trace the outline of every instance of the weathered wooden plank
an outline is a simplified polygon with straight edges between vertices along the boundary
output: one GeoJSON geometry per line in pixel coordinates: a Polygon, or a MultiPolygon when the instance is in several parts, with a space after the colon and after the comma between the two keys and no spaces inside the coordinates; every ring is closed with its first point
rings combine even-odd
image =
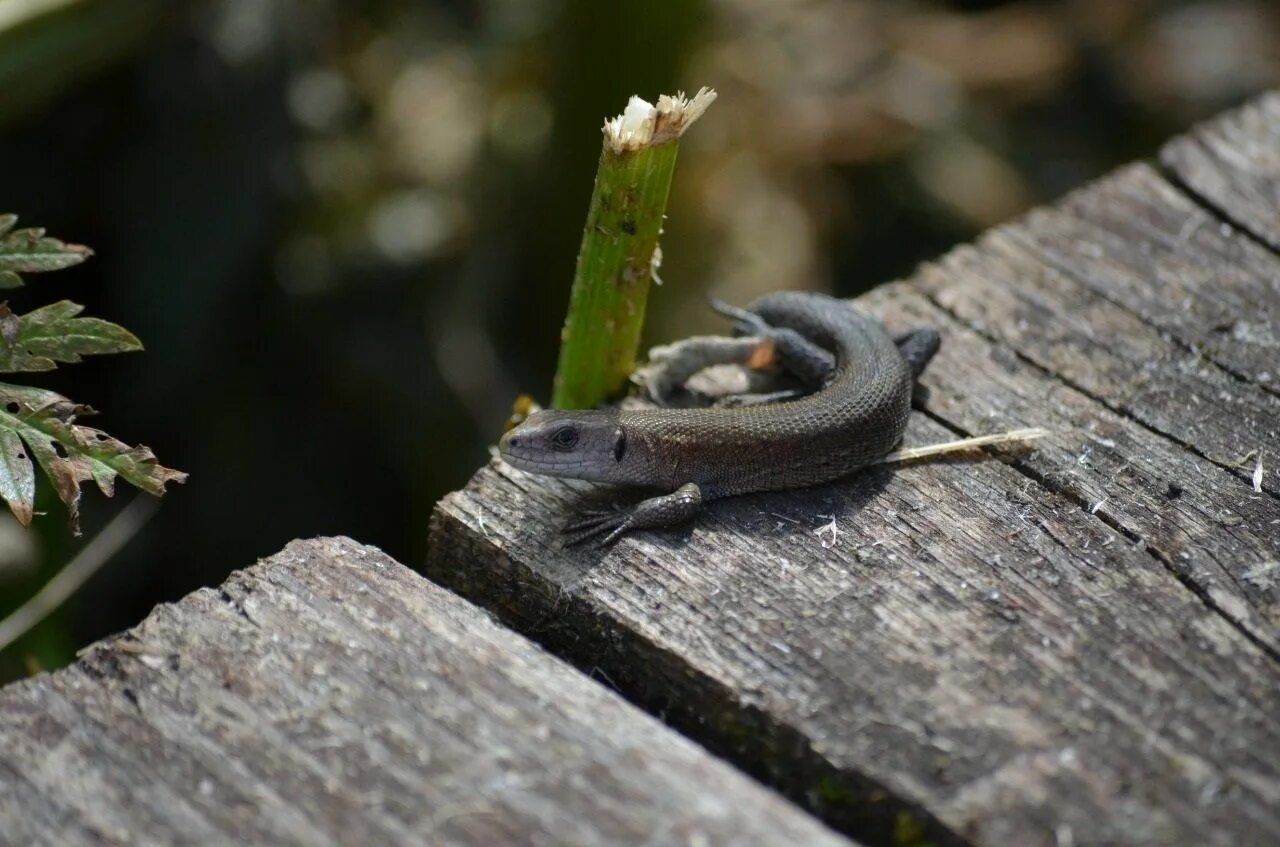
{"type": "MultiPolygon", "coordinates": [[[[716,504],[686,533],[641,533],[606,552],[561,550],[555,534],[590,486],[536,478],[495,462],[436,508],[427,570],[581,664],[601,667],[624,691],[848,830],[888,841],[894,821],[946,828],[930,837],[982,843],[1226,844],[1280,838],[1280,728],[1272,718],[1280,704],[1280,667],[1176,580],[1155,558],[1073,502],[997,461],[932,463],[798,492],[741,498],[716,504]],[[817,532],[832,521],[839,534],[817,532]]],[[[914,420],[908,442],[925,443],[951,435],[933,423],[914,420]]]]}
{"type": "Polygon", "coordinates": [[[1056,208],[1035,213],[1010,232],[1030,246],[1038,258],[1138,317],[1185,347],[1208,358],[1239,378],[1280,394],[1280,256],[1244,236],[1161,177],[1147,165],[1133,165],[1070,196],[1056,208]]]}
{"type": "Polygon", "coordinates": [[[1160,161],[1178,180],[1226,215],[1236,224],[1280,251],[1280,92],[1274,92],[1257,99],[1243,107],[1213,120],[1170,142],[1161,152],[1160,161]]]}
{"type": "Polygon", "coordinates": [[[995,345],[954,319],[907,284],[897,284],[874,291],[863,303],[892,326],[932,325],[939,328],[946,342],[920,382],[927,392],[926,410],[961,433],[974,434],[1028,426],[1046,427],[1052,433],[1019,460],[1020,465],[1053,490],[1067,494],[1082,508],[1123,531],[1131,542],[1139,543],[1227,617],[1279,658],[1280,652],[1280,499],[1253,491],[1249,482],[1161,437],[1129,418],[1112,412],[1043,371],[1025,365],[1011,348],[995,345]]]}
{"type": "Polygon", "coordinates": [[[276,557],[232,576],[219,590],[201,590],[172,606],[161,606],[135,630],[91,648],[69,668],[0,690],[0,842],[16,844],[164,843],[381,844],[845,844],[849,843],[596,684],[372,548],[340,538],[294,542],[276,557]]]}
{"type": "MultiPolygon", "coordinates": [[[[1228,372],[1191,347],[1117,303],[1125,291],[1156,285],[1163,268],[1174,278],[1179,261],[1188,266],[1176,235],[1187,219],[1182,214],[1160,214],[1156,205],[1147,210],[1144,224],[1129,227],[1118,240],[1100,235],[1105,225],[1081,226],[1079,216],[1121,205],[1116,198],[1136,188],[1119,189],[1112,183],[1138,180],[1146,175],[1141,169],[1129,169],[1077,194],[1059,209],[1041,211],[1022,223],[997,228],[981,238],[976,247],[961,248],[922,270],[915,280],[936,302],[970,326],[1017,351],[1023,357],[1109,406],[1224,466],[1249,476],[1241,461],[1251,450],[1280,458],[1280,396],[1228,372]],[[1168,235],[1173,241],[1163,241],[1154,231],[1168,235]]],[[[1225,270],[1217,276],[1184,274],[1181,303],[1186,304],[1195,288],[1217,283],[1229,291],[1231,275],[1225,270]]],[[[1261,481],[1265,491],[1280,493],[1280,463],[1273,463],[1261,481]]],[[[1240,321],[1256,321],[1257,310],[1243,312],[1240,321]]],[[[1265,295],[1261,289],[1250,295],[1260,302],[1265,295]]],[[[1225,269],[1230,258],[1216,252],[1225,269]]],[[[1272,263],[1272,270],[1280,274],[1280,263],[1272,263]]],[[[1272,298],[1280,309],[1280,292],[1272,298]]]]}

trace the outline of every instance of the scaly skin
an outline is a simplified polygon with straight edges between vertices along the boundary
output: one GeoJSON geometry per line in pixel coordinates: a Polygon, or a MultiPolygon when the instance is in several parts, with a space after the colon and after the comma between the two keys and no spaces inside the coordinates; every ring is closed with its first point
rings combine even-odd
{"type": "Polygon", "coordinates": [[[893,450],[900,443],[910,409],[913,378],[937,348],[937,333],[921,329],[896,343],[877,320],[865,315],[846,302],[820,294],[789,292],[766,296],[748,307],[747,326],[752,331],[778,331],[784,367],[796,373],[813,372],[816,357],[824,360],[828,378],[817,391],[790,402],[727,408],[563,411],[540,411],[502,438],[499,452],[507,462],[522,470],[562,477],[658,488],[672,493],[650,498],[629,509],[590,513],[567,528],[573,544],[601,534],[608,545],[630,530],[669,526],[692,518],[706,500],[752,492],[803,487],[842,478],[893,450]]]}

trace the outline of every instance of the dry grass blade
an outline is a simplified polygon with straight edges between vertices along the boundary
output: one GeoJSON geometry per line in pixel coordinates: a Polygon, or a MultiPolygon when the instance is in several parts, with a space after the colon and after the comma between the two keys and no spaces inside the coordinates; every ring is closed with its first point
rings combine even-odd
{"type": "Polygon", "coordinates": [[[997,434],[974,437],[920,447],[906,448],[894,451],[882,457],[872,464],[887,464],[896,463],[1009,443],[1030,441],[1049,435],[1049,430],[1041,428],[1024,428],[997,434]]]}
{"type": "Polygon", "coordinates": [[[116,516],[90,541],[33,597],[0,622],[0,651],[4,650],[55,610],[121,549],[146,523],[158,509],[158,501],[148,497],[138,496],[116,516]]]}

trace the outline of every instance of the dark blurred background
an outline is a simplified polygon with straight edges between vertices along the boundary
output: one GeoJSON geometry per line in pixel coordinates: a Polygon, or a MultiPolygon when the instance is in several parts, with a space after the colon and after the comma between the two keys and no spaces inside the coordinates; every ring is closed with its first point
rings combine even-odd
{"type": "MultiPolygon", "coordinates": [[[[422,560],[431,505],[483,463],[518,391],[545,399],[605,117],[620,111],[628,96],[715,87],[721,97],[684,140],[663,244],[665,285],[651,294],[650,342],[718,327],[701,305],[708,290],[735,303],[783,286],[857,293],[1123,162],[1152,155],[1161,139],[1280,81],[1280,12],[1273,0],[962,2],[879,0],[380,0],[358,3],[317,0],[0,0],[0,209],[98,252],[86,266],[33,279],[10,299],[17,312],[66,296],[138,333],[149,352],[93,360],[32,380],[104,411],[96,423],[126,441],[150,444],[164,463],[192,474],[186,486],[172,487],[157,517],[62,610],[0,658],[4,678],[66,663],[76,648],[305,535],[346,533],[412,564],[422,560]]],[[[24,600],[79,546],[41,478],[43,516],[29,533],[0,517],[0,614],[24,600]]],[[[134,494],[124,486],[114,502],[86,493],[86,540],[134,494]]]]}

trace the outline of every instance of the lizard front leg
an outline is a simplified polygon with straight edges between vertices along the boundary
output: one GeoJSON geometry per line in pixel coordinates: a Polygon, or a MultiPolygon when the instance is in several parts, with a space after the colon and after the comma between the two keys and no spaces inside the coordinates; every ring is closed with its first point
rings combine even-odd
{"type": "Polygon", "coordinates": [[[574,546],[603,535],[598,544],[602,547],[613,544],[625,533],[635,530],[668,527],[687,521],[696,515],[704,502],[701,490],[695,483],[688,483],[671,493],[646,499],[633,506],[584,512],[581,518],[565,527],[566,546],[574,546]]]}

